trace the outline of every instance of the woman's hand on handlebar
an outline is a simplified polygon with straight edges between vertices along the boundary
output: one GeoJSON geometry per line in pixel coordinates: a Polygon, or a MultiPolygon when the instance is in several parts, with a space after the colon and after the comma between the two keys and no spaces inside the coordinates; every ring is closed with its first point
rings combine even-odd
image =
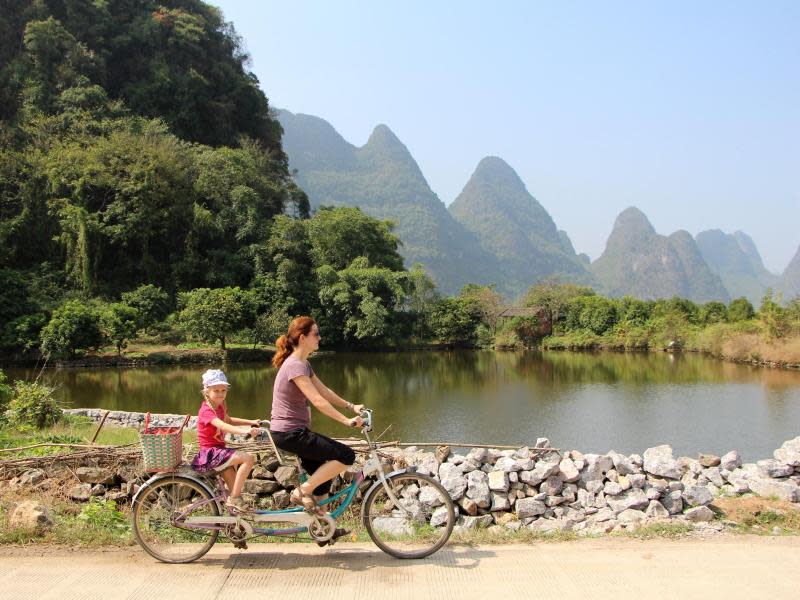
{"type": "Polygon", "coordinates": [[[349,424],[350,426],[355,428],[364,426],[364,420],[359,416],[358,416],[351,419],[350,418],[349,424]]]}
{"type": "Polygon", "coordinates": [[[357,415],[360,415],[364,409],[364,405],[363,404],[360,404],[356,405],[352,405],[352,412],[357,415]]]}

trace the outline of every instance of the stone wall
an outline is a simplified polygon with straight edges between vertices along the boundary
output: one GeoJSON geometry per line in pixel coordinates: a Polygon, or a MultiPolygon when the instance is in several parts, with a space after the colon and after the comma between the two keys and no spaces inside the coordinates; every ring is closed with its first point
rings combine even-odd
{"type": "MultiPolygon", "coordinates": [[[[117,427],[133,427],[139,429],[143,427],[146,413],[140,412],[116,411],[110,411],[103,426],[107,425],[117,427]]],[[[153,413],[151,416],[151,425],[156,427],[169,426],[176,426],[181,424],[186,415],[166,414],[159,414],[153,413]]],[[[63,409],[63,413],[74,415],[88,417],[95,421],[100,421],[105,413],[105,409],[93,408],[79,408],[75,409],[63,409]]],[[[187,429],[196,429],[197,415],[192,415],[187,425],[187,429]]]]}

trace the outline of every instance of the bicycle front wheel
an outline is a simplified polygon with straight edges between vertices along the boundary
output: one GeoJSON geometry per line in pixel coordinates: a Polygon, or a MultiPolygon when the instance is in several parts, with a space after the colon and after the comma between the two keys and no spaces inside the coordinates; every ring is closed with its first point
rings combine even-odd
{"type": "Polygon", "coordinates": [[[363,521],[369,535],[380,549],[397,558],[422,558],[439,550],[449,539],[456,517],[453,503],[448,493],[440,483],[430,477],[413,472],[402,472],[387,477],[387,484],[391,492],[391,496],[385,486],[379,483],[371,489],[364,501],[363,521]]]}
{"type": "Polygon", "coordinates": [[[132,508],[132,521],[134,533],[137,541],[145,551],[158,560],[168,563],[186,563],[194,561],[206,554],[216,541],[220,531],[186,526],[181,520],[190,514],[194,517],[203,516],[219,516],[218,506],[209,490],[192,479],[181,477],[167,477],[145,485],[145,489],[138,496],[132,508]]]}

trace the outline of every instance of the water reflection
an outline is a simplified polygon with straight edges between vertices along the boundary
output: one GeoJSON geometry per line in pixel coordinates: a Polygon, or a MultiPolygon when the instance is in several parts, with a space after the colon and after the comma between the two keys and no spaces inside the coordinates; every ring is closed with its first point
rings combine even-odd
{"type": "MultiPolygon", "coordinates": [[[[481,352],[460,352],[345,354],[318,355],[311,362],[322,380],[346,398],[376,408],[381,429],[391,424],[387,437],[407,441],[449,441],[504,444],[531,443],[539,436],[547,436],[560,447],[602,452],[612,448],[622,452],[639,452],[658,443],[670,443],[679,453],[723,452],[736,447],[749,459],[768,457],[779,444],[800,434],[800,373],[722,362],[691,354],[670,355],[661,353],[481,352]]],[[[196,413],[200,400],[200,375],[207,365],[97,370],[46,370],[44,378],[57,385],[61,399],[74,406],[181,413],[196,413]]],[[[229,398],[231,413],[243,416],[268,416],[274,370],[262,364],[231,364],[226,367],[233,386],[229,398]]],[[[315,414],[316,426],[335,436],[353,433],[315,414]]],[[[31,378],[32,373],[9,369],[11,378],[31,378]]]]}

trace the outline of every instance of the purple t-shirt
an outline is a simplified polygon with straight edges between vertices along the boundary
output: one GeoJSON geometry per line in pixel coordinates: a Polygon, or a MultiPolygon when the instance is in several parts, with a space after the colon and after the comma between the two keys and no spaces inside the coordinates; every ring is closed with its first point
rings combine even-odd
{"type": "Polygon", "coordinates": [[[274,382],[270,429],[273,431],[284,432],[303,427],[310,428],[311,416],[309,403],[306,397],[293,381],[296,377],[305,375],[310,378],[315,374],[308,361],[302,361],[291,354],[279,368],[274,382]]]}

